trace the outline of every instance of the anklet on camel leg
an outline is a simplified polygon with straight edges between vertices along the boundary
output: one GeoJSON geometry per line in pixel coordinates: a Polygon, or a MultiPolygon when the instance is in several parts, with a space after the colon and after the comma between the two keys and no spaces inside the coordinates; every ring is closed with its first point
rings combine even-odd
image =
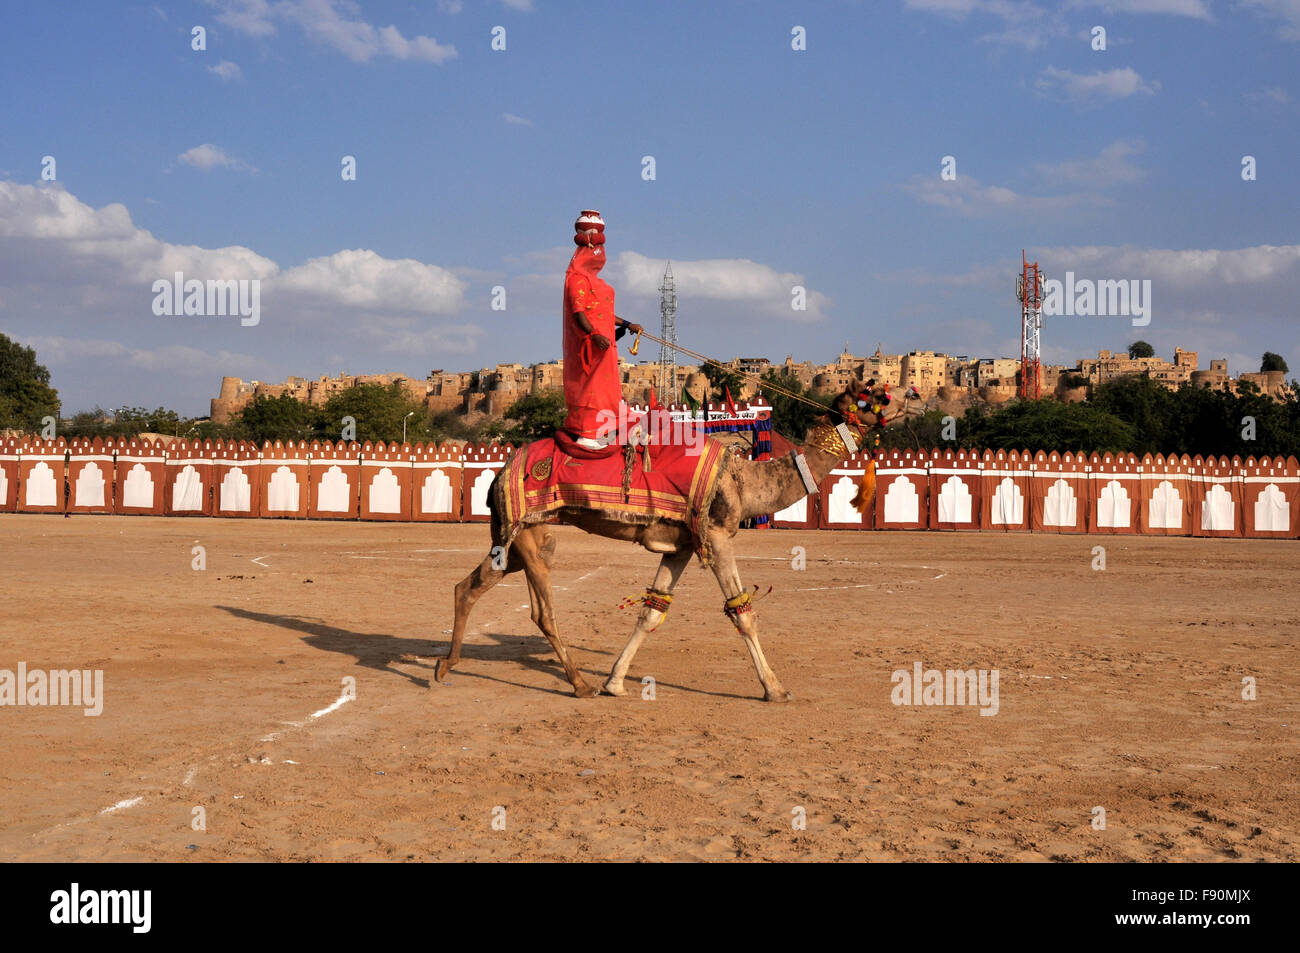
{"type": "Polygon", "coordinates": [[[745,591],[739,595],[726,600],[724,607],[724,612],[739,629],[740,626],[740,616],[753,611],[752,600],[750,591],[745,591]]]}
{"type": "Polygon", "coordinates": [[[647,588],[642,599],[644,605],[649,609],[658,611],[666,614],[670,607],[672,600],[672,594],[656,590],[652,588],[647,588]]]}

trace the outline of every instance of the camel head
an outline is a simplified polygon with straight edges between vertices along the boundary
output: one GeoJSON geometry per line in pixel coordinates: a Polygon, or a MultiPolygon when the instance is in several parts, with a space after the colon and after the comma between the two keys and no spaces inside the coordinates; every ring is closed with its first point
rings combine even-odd
{"type": "Polygon", "coordinates": [[[865,381],[851,381],[841,394],[831,402],[831,419],[837,423],[841,420],[852,428],[856,425],[865,430],[897,424],[910,416],[918,416],[920,412],[920,395],[914,387],[902,387],[891,392],[889,385],[869,380],[865,381]]]}

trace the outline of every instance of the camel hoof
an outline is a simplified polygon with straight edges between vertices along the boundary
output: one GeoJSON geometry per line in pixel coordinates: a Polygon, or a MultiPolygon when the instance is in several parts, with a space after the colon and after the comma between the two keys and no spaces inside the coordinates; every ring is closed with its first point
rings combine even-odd
{"type": "Polygon", "coordinates": [[[453,664],[445,657],[437,659],[434,675],[435,681],[439,683],[444,682],[453,664]]]}
{"type": "Polygon", "coordinates": [[[621,681],[617,683],[610,681],[606,681],[603,686],[603,691],[607,694],[614,696],[623,696],[627,694],[627,690],[623,685],[621,681]]]}
{"type": "Polygon", "coordinates": [[[589,698],[594,697],[599,694],[597,690],[593,688],[590,684],[584,682],[574,687],[575,697],[582,698],[589,698]]]}
{"type": "Polygon", "coordinates": [[[791,693],[787,691],[781,691],[776,693],[765,692],[764,701],[768,702],[787,703],[791,701],[793,697],[791,693]]]}

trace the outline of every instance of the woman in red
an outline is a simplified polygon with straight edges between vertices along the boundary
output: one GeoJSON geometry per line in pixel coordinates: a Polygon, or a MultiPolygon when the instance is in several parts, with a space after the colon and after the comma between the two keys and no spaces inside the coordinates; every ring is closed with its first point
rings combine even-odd
{"type": "Polygon", "coordinates": [[[597,276],[606,262],[604,223],[597,211],[584,209],[575,223],[575,250],[565,276],[563,315],[563,356],[564,390],[567,413],[564,428],[583,443],[593,447],[602,445],[596,438],[612,432],[607,420],[602,430],[600,415],[603,410],[617,415],[622,397],[616,342],[626,331],[641,332],[641,326],[617,317],[614,310],[614,289],[597,276]]]}

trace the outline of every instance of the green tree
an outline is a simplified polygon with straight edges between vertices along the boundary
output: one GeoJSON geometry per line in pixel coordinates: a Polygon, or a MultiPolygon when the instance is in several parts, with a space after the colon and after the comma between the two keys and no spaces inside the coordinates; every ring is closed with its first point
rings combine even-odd
{"type": "Polygon", "coordinates": [[[535,392],[519,399],[506,411],[502,420],[489,424],[485,431],[485,436],[519,445],[551,436],[563,425],[567,413],[562,390],[555,388],[535,392]]]}
{"type": "Polygon", "coordinates": [[[481,428],[471,427],[460,414],[453,410],[448,409],[434,413],[429,419],[426,430],[428,440],[441,443],[451,440],[479,441],[481,428]]]}
{"type": "Polygon", "coordinates": [[[965,432],[959,422],[957,429],[957,440],[943,440],[945,411],[934,409],[924,412],[920,417],[908,418],[881,431],[876,431],[880,438],[879,449],[899,449],[926,450],[970,446],[969,441],[963,436],[965,432]]]}
{"type": "Polygon", "coordinates": [[[968,411],[958,425],[958,442],[962,445],[983,449],[1067,450],[1080,449],[1085,451],[1114,452],[1131,450],[1137,439],[1137,432],[1132,424],[1090,403],[1064,403],[1053,400],[1016,401],[990,414],[968,411]]]}
{"type": "Polygon", "coordinates": [[[1149,358],[1156,356],[1153,346],[1147,342],[1140,340],[1129,345],[1128,352],[1130,359],[1149,358]]]}
{"type": "Polygon", "coordinates": [[[733,400],[737,400],[745,379],[737,372],[709,364],[705,364],[700,368],[711,386],[709,400],[714,403],[724,402],[727,390],[730,390],[733,400]]]}
{"type": "MultiPolygon", "coordinates": [[[[1097,386],[1088,405],[1130,424],[1134,429],[1134,444],[1117,449],[1138,453],[1168,452],[1179,444],[1178,432],[1182,426],[1178,410],[1176,393],[1156,380],[1141,375],[1128,375],[1097,386]]],[[[1099,448],[1083,447],[1090,450],[1099,448]]]]}
{"type": "Polygon", "coordinates": [[[47,416],[58,418],[60,407],[57,391],[49,386],[50,374],[47,368],[37,362],[34,348],[23,346],[0,332],[0,427],[37,431],[41,429],[43,418],[47,416]]]}
{"type": "Polygon", "coordinates": [[[820,406],[811,406],[803,400],[778,393],[769,387],[762,388],[762,394],[773,407],[772,418],[774,430],[792,440],[801,441],[817,417],[825,413],[830,401],[829,395],[814,392],[804,387],[798,378],[769,369],[763,376],[763,382],[811,401],[820,406]]]}
{"type": "Polygon", "coordinates": [[[360,441],[401,441],[404,420],[407,442],[427,441],[429,434],[430,415],[422,402],[410,397],[398,381],[388,385],[369,383],[354,385],[331,396],[316,417],[315,423],[322,436],[336,440],[340,438],[344,417],[352,417],[356,424],[356,439],[360,441]]]}
{"type": "Polygon", "coordinates": [[[1289,368],[1284,358],[1280,355],[1273,352],[1266,351],[1263,355],[1260,370],[1261,372],[1278,371],[1285,373],[1289,373],[1289,368]]]}
{"type": "MultiPolygon", "coordinates": [[[[319,425],[319,415],[313,409],[290,394],[284,393],[274,397],[258,395],[233,418],[227,428],[227,437],[250,440],[260,444],[266,441],[304,440],[323,435],[319,425]]],[[[358,433],[361,424],[358,419],[358,433]]]]}
{"type": "Polygon", "coordinates": [[[161,407],[151,411],[140,407],[125,407],[114,410],[106,410],[98,406],[90,410],[78,412],[60,423],[59,432],[68,437],[134,437],[146,432],[185,437],[198,423],[192,418],[183,418],[175,411],[161,407]]]}

